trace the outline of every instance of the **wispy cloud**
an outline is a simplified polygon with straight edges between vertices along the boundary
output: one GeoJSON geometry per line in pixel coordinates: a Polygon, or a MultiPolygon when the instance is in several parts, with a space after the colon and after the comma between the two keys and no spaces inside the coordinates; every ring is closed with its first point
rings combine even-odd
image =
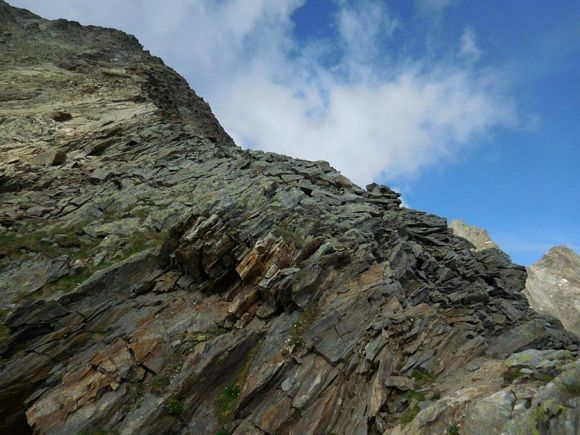
{"type": "MultiPolygon", "coordinates": [[[[436,62],[418,57],[393,58],[385,47],[401,25],[390,14],[384,2],[370,0],[356,1],[338,0],[335,24],[339,40],[300,42],[294,36],[292,14],[305,2],[301,0],[244,0],[159,2],[151,0],[100,1],[56,0],[41,3],[31,0],[13,0],[13,4],[26,6],[39,13],[53,17],[62,16],[88,23],[117,27],[137,35],[147,48],[185,75],[193,87],[209,101],[221,122],[239,144],[310,159],[326,159],[355,182],[363,184],[380,177],[392,180],[411,177],[419,170],[456,154],[493,128],[513,124],[516,118],[513,102],[503,93],[501,84],[491,68],[476,69],[464,56],[479,56],[474,34],[465,33],[457,45],[462,49],[436,62]]],[[[453,3],[448,0],[421,0],[422,7],[440,11],[453,3]]]]}
{"type": "Polygon", "coordinates": [[[477,61],[481,56],[481,52],[476,43],[476,36],[474,31],[470,28],[466,28],[463,33],[460,40],[460,47],[459,54],[465,58],[469,60],[477,61]]]}
{"type": "Polygon", "coordinates": [[[444,12],[448,8],[456,4],[459,0],[415,0],[415,6],[417,11],[419,15],[425,16],[431,16],[431,18],[435,19],[439,18],[440,14],[444,12]]]}

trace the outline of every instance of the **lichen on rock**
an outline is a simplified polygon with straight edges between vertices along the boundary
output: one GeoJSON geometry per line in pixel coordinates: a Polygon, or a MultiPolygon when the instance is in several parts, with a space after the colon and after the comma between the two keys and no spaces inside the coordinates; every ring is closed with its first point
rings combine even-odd
{"type": "Polygon", "coordinates": [[[578,340],[552,318],[533,312],[522,292],[527,272],[498,249],[475,250],[470,242],[453,234],[444,218],[402,207],[398,194],[383,185],[356,186],[325,162],[311,162],[265,152],[239,149],[218,123],[207,104],[190,89],[183,78],[143,49],[135,38],[118,31],[61,20],[46,20],[0,1],[0,269],[0,433],[64,433],[316,434],[329,433],[408,434],[501,432],[578,433],[578,340]]]}

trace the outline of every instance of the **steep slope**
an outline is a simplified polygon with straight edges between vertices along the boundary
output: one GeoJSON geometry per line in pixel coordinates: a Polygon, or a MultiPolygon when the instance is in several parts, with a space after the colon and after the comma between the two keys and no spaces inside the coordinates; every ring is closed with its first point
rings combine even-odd
{"type": "Polygon", "coordinates": [[[567,329],[580,336],[580,257],[572,250],[563,246],[558,246],[553,248],[536,263],[529,267],[524,293],[528,299],[531,306],[537,311],[552,315],[560,320],[567,329]]]}
{"type": "Polygon", "coordinates": [[[522,294],[526,273],[499,250],[472,251],[472,245],[449,230],[445,219],[400,207],[398,195],[385,186],[371,185],[362,190],[324,162],[311,162],[237,148],[202,101],[176,73],[145,52],[134,38],[113,30],[43,19],[0,2],[0,344],[0,433],[68,434],[101,431],[115,433],[263,434],[492,433],[527,433],[533,428],[544,433],[573,433],[578,430],[580,381],[577,340],[555,322],[532,312],[522,294]]]}
{"type": "MultiPolygon", "coordinates": [[[[551,249],[537,262],[528,268],[525,288],[523,292],[532,308],[536,311],[554,317],[560,321],[566,329],[580,336],[580,257],[572,250],[564,246],[556,246],[551,249]]],[[[449,225],[455,235],[463,238],[472,243],[475,250],[499,249],[498,245],[490,238],[486,230],[466,223],[460,220],[453,220],[449,225]]]]}
{"type": "Polygon", "coordinates": [[[486,230],[466,223],[461,220],[453,219],[449,225],[450,228],[456,236],[464,238],[473,244],[476,250],[495,249],[500,249],[498,245],[490,238],[486,230]]]}

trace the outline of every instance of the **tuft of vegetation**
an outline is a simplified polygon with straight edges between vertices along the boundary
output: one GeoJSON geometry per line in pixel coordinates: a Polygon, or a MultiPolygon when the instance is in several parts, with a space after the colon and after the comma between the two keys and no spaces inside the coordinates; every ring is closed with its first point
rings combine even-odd
{"type": "Polygon", "coordinates": [[[568,384],[565,383],[563,384],[567,391],[575,397],[580,396],[580,385],[576,385],[568,384]]]}
{"type": "Polygon", "coordinates": [[[184,356],[175,351],[160,373],[153,376],[147,381],[146,385],[147,391],[158,394],[163,394],[171,382],[171,380],[180,370],[183,364],[184,356]]]}
{"type": "Polygon", "coordinates": [[[0,308],[0,322],[5,320],[9,315],[10,314],[10,310],[6,308],[0,308]]]}
{"type": "Polygon", "coordinates": [[[142,383],[138,383],[131,386],[132,396],[127,403],[123,414],[129,414],[135,410],[140,409],[143,404],[144,398],[143,399],[144,393],[144,386],[142,383]]]}
{"type": "Polygon", "coordinates": [[[513,367],[509,369],[504,373],[504,382],[507,384],[512,384],[515,380],[526,376],[526,373],[522,372],[521,368],[513,367]]]}
{"type": "Polygon", "coordinates": [[[165,400],[164,405],[165,411],[170,415],[178,416],[178,415],[182,414],[183,410],[183,403],[181,399],[176,395],[172,394],[165,400]]]}
{"type": "Polygon", "coordinates": [[[91,274],[89,270],[86,270],[76,275],[68,275],[64,276],[53,282],[46,284],[43,288],[41,293],[45,296],[49,296],[54,294],[60,291],[67,293],[73,290],[84,281],[89,278],[91,274]]]}
{"type": "Polygon", "coordinates": [[[218,418],[218,420],[221,424],[225,424],[233,419],[241,389],[239,384],[234,384],[232,385],[226,386],[216,401],[215,405],[218,418]]]}
{"type": "Polygon", "coordinates": [[[220,424],[225,425],[234,419],[236,409],[237,409],[241,392],[246,381],[253,362],[261,347],[261,340],[247,353],[243,364],[234,378],[234,382],[226,386],[223,391],[221,391],[214,404],[217,417],[220,424]]]}
{"type": "Polygon", "coordinates": [[[296,348],[300,347],[303,343],[304,339],[304,334],[316,319],[319,313],[318,304],[310,303],[299,316],[295,323],[290,328],[289,333],[289,337],[286,341],[287,346],[284,353],[289,354],[296,348]]]}
{"type": "Polygon", "coordinates": [[[455,425],[452,425],[448,428],[447,433],[450,435],[460,435],[459,426],[458,424],[453,424],[455,425]]]}
{"type": "Polygon", "coordinates": [[[411,390],[406,392],[404,396],[408,401],[410,403],[414,402],[413,401],[417,402],[421,402],[426,400],[426,396],[423,392],[414,390],[411,390]]]}
{"type": "Polygon", "coordinates": [[[432,384],[437,380],[437,375],[424,369],[420,368],[414,368],[410,376],[415,380],[417,385],[422,386],[427,386],[432,384]]]}
{"type": "Polygon", "coordinates": [[[1,323],[0,324],[0,343],[9,339],[11,334],[11,330],[5,325],[1,323]]]}
{"type": "Polygon", "coordinates": [[[215,326],[208,329],[204,331],[187,331],[184,335],[184,341],[188,343],[191,346],[187,346],[187,349],[198,344],[199,343],[207,341],[217,336],[225,333],[227,331],[221,327],[215,326]]]}
{"type": "MultiPolygon", "coordinates": [[[[125,239],[121,249],[112,257],[107,258],[97,266],[92,266],[92,259],[95,253],[95,248],[101,243],[101,239],[88,237],[83,230],[86,222],[67,226],[61,225],[45,230],[27,232],[23,229],[19,233],[10,231],[0,234],[0,258],[8,257],[14,259],[19,259],[31,252],[39,253],[49,258],[55,258],[62,255],[68,255],[70,264],[80,261],[84,266],[74,274],[65,276],[44,286],[40,294],[44,297],[51,296],[60,291],[65,292],[70,292],[97,271],[112,265],[146,249],[161,246],[163,234],[151,231],[135,232],[125,239]]],[[[39,294],[31,294],[23,292],[16,295],[15,302],[21,302],[36,298],[39,294]]]]}
{"type": "Polygon", "coordinates": [[[420,408],[415,404],[409,406],[406,410],[393,419],[398,424],[407,424],[411,422],[420,411],[420,408]]]}
{"type": "MultiPolygon", "coordinates": [[[[395,424],[407,424],[411,422],[420,411],[418,404],[419,403],[427,400],[427,396],[432,385],[437,380],[437,375],[427,370],[420,368],[416,368],[411,372],[411,376],[415,381],[415,385],[419,388],[416,390],[410,390],[404,393],[402,403],[407,403],[407,408],[392,419],[395,424]]],[[[434,392],[431,397],[436,400],[441,397],[439,392],[434,392]]]]}
{"type": "Polygon", "coordinates": [[[146,384],[147,390],[153,393],[162,394],[166,389],[169,384],[169,378],[161,375],[155,375],[150,378],[146,384]]]}
{"type": "Polygon", "coordinates": [[[49,235],[46,231],[39,231],[25,234],[25,231],[17,232],[8,231],[0,234],[0,257],[9,257],[18,258],[28,252],[39,252],[51,257],[60,255],[60,248],[47,240],[49,235]]]}
{"type": "Polygon", "coordinates": [[[150,231],[138,231],[131,234],[127,240],[125,246],[122,251],[122,258],[127,258],[135,254],[143,251],[150,248],[154,247],[158,247],[162,245],[162,240],[161,233],[150,231]]]}

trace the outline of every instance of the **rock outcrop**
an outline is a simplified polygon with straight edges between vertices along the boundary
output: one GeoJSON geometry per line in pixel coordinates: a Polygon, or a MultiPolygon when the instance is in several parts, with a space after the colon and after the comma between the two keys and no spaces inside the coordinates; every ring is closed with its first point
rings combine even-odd
{"type": "Polygon", "coordinates": [[[48,21],[0,1],[0,369],[0,432],[56,434],[98,433],[143,434],[336,434],[578,433],[580,372],[577,339],[556,321],[531,311],[522,293],[527,272],[497,249],[474,251],[471,243],[454,235],[443,218],[401,207],[397,193],[376,183],[361,189],[323,161],[313,162],[238,148],[216,121],[209,108],[176,73],[143,50],[136,39],[116,30],[88,27],[64,20],[48,21]]]}
{"type": "Polygon", "coordinates": [[[492,240],[486,230],[466,223],[461,220],[453,219],[449,225],[455,235],[463,238],[472,243],[475,249],[479,251],[487,249],[500,249],[498,245],[492,240]]]}
{"type": "Polygon", "coordinates": [[[532,308],[539,312],[548,314],[560,320],[566,329],[580,336],[580,257],[572,250],[564,246],[558,246],[553,248],[540,260],[527,269],[527,278],[524,292],[532,308]]]}

